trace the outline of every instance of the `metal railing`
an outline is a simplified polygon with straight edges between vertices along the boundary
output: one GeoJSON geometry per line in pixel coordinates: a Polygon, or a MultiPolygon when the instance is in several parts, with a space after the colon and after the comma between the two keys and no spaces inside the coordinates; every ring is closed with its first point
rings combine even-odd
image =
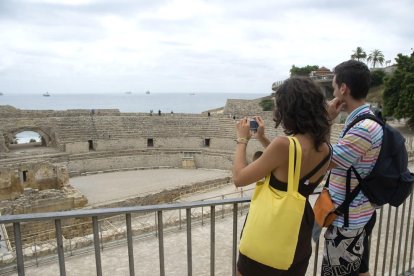
{"type": "MultiPolygon", "coordinates": [[[[95,258],[96,275],[103,275],[101,253],[103,249],[102,242],[101,223],[99,218],[111,216],[123,216],[126,228],[126,238],[128,253],[129,275],[135,275],[134,252],[133,240],[134,236],[132,226],[133,214],[152,213],[156,215],[155,223],[158,242],[158,258],[160,275],[166,275],[164,235],[167,225],[164,215],[171,211],[178,212],[185,210],[186,251],[187,275],[193,275],[193,255],[198,253],[193,251],[192,231],[198,221],[202,220],[203,225],[207,223],[204,219],[205,216],[209,217],[210,227],[210,238],[209,259],[210,275],[216,275],[216,218],[220,218],[226,212],[232,215],[231,240],[231,274],[236,276],[236,262],[238,250],[238,240],[241,222],[243,205],[248,204],[250,198],[237,198],[159,205],[71,211],[17,215],[0,216],[0,224],[12,224],[14,232],[14,246],[15,264],[19,276],[25,275],[25,265],[21,228],[22,223],[45,221],[50,220],[54,221],[55,226],[56,246],[60,275],[66,275],[65,260],[65,250],[62,233],[62,221],[71,218],[91,218],[93,233],[93,246],[95,258]],[[201,209],[201,216],[193,213],[197,209],[201,209]]],[[[397,208],[385,206],[378,210],[377,222],[370,240],[370,270],[373,275],[409,275],[413,272],[413,251],[414,243],[413,218],[413,196],[411,195],[401,207],[397,208]]],[[[307,275],[318,275],[320,268],[322,246],[317,242],[314,246],[314,253],[310,262],[307,275]]],[[[181,214],[179,219],[181,227],[181,214]]]]}

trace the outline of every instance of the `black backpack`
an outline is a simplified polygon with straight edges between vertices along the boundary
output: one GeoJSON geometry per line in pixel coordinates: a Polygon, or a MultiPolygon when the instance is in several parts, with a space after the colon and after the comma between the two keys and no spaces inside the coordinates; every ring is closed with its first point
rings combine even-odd
{"type": "Polygon", "coordinates": [[[414,174],[408,170],[408,156],[405,144],[405,138],[396,130],[372,114],[364,114],[356,118],[344,131],[344,135],[357,123],[362,120],[369,119],[375,121],[383,127],[383,137],[381,149],[377,161],[369,175],[362,179],[353,166],[348,169],[347,176],[347,193],[345,201],[349,204],[356,196],[361,189],[365,196],[373,203],[379,206],[387,204],[397,207],[402,204],[411,193],[414,181],[414,174]],[[350,188],[351,170],[359,181],[359,185],[350,193],[350,188]]]}

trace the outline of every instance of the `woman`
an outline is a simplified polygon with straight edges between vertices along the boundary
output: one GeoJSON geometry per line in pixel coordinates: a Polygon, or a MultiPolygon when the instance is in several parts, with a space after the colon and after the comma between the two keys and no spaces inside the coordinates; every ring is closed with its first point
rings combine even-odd
{"type": "MultiPolygon", "coordinates": [[[[255,261],[244,255],[240,251],[237,266],[239,275],[247,276],[252,275],[305,275],[309,260],[312,252],[311,245],[311,237],[314,220],[313,210],[307,199],[318,185],[326,173],[329,164],[331,152],[328,142],[330,126],[326,109],[326,101],[319,87],[311,79],[294,77],[287,80],[281,85],[275,95],[276,103],[274,118],[277,127],[282,124],[285,134],[296,137],[302,149],[302,157],[299,187],[299,193],[306,197],[306,203],[300,227],[298,240],[292,264],[288,270],[282,270],[270,267],[255,261]]],[[[259,126],[255,136],[265,148],[263,154],[256,160],[247,166],[246,153],[247,144],[252,135],[249,126],[249,120],[245,118],[239,121],[236,126],[237,132],[237,143],[233,171],[233,181],[238,188],[255,182],[270,174],[270,186],[278,190],[286,191],[287,187],[289,152],[289,139],[285,137],[276,137],[272,142],[264,136],[264,121],[259,117],[254,117],[259,126]]]]}

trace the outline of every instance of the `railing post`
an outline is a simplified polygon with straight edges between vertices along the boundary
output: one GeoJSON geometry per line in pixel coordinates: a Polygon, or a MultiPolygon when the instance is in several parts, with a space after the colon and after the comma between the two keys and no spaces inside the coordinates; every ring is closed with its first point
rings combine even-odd
{"type": "Polygon", "coordinates": [[[17,223],[13,223],[14,233],[15,242],[15,246],[17,261],[17,266],[18,276],[24,276],[25,274],[24,263],[24,259],[22,249],[21,232],[20,227],[20,223],[16,222],[17,223]]]}
{"type": "Polygon", "coordinates": [[[182,227],[182,222],[181,209],[179,209],[179,228],[181,231],[182,227]]]}
{"type": "Polygon", "coordinates": [[[201,211],[201,221],[202,227],[204,225],[203,212],[203,205],[201,208],[202,213],[201,211]]]}
{"type": "Polygon", "coordinates": [[[389,275],[391,275],[392,271],[393,260],[394,256],[394,251],[396,236],[397,225],[398,219],[398,208],[395,208],[394,226],[393,236],[391,250],[391,254],[389,270],[389,275]]]}
{"type": "Polygon", "coordinates": [[[414,229],[412,229],[411,245],[410,248],[410,271],[413,267],[412,263],[413,261],[413,256],[414,240],[414,229]]]}
{"type": "Polygon", "coordinates": [[[192,246],[191,227],[191,208],[187,208],[186,211],[187,232],[187,264],[188,276],[191,276],[192,274],[192,246]]]}
{"type": "Polygon", "coordinates": [[[159,236],[158,235],[158,227],[159,229],[158,224],[157,217],[158,219],[159,221],[159,219],[157,215],[157,212],[154,213],[155,225],[155,237],[159,236]]]}
{"type": "MultiPolygon", "coordinates": [[[[240,203],[241,207],[240,205],[240,216],[244,215],[243,214],[243,207],[244,207],[243,203],[240,203]]],[[[241,197],[243,197],[243,189],[241,186],[241,197]]]]}
{"type": "Polygon", "coordinates": [[[130,276],[134,276],[135,275],[134,266],[134,256],[133,249],[132,232],[131,217],[131,213],[127,213],[126,216],[126,222],[127,236],[128,252],[129,262],[129,266],[130,276]]]}
{"type": "MultiPolygon", "coordinates": [[[[222,218],[224,218],[224,204],[222,204],[222,218]]],[[[222,200],[224,200],[224,195],[222,195],[222,200]]]]}
{"type": "Polygon", "coordinates": [[[386,265],[386,261],[388,245],[389,231],[391,216],[391,205],[388,205],[388,212],[387,219],[386,234],[387,232],[385,239],[384,254],[383,259],[382,274],[380,275],[384,275],[385,273],[386,265]]]}
{"type": "Polygon", "coordinates": [[[60,219],[56,219],[55,221],[56,237],[57,244],[57,248],[59,263],[60,274],[61,276],[65,276],[66,275],[65,264],[64,253],[62,236],[61,225],[61,221],[60,219]]]}
{"type": "Polygon", "coordinates": [[[34,246],[35,252],[35,257],[36,267],[40,266],[39,265],[38,260],[37,247],[36,240],[36,236],[34,236],[33,239],[34,246]]]}
{"type": "Polygon", "coordinates": [[[104,249],[102,235],[102,222],[100,223],[98,222],[99,227],[99,231],[100,241],[101,250],[103,253],[104,249]]]}
{"type": "Polygon", "coordinates": [[[70,237],[69,240],[69,244],[70,256],[73,256],[72,245],[72,241],[71,243],[72,237],[70,237]]]}
{"type": "MultiPolygon", "coordinates": [[[[399,239],[397,253],[397,258],[396,271],[397,276],[398,274],[398,273],[400,265],[400,257],[402,242],[404,221],[405,207],[405,201],[403,204],[403,207],[401,215],[401,223],[399,239]]],[[[403,273],[405,272],[403,271],[402,271],[403,273]]]]}
{"type": "Polygon", "coordinates": [[[375,257],[374,270],[374,274],[372,275],[377,275],[377,268],[379,255],[379,251],[381,238],[382,222],[383,218],[383,207],[384,209],[383,205],[380,210],[378,229],[377,240],[376,253],[375,257]]]}
{"type": "Polygon", "coordinates": [[[210,246],[210,276],[214,276],[215,274],[215,206],[213,205],[212,204],[210,214],[211,220],[210,239],[211,237],[210,246]]]}
{"type": "MultiPolygon", "coordinates": [[[[407,255],[407,251],[409,246],[409,234],[410,226],[412,226],[412,224],[410,224],[410,222],[412,210],[413,196],[412,191],[410,196],[409,205],[409,209],[407,219],[406,237],[405,242],[405,247],[403,261],[403,270],[405,273],[405,264],[407,255]]],[[[411,258],[410,260],[408,270],[411,270],[411,258]]],[[[414,235],[414,229],[412,229],[413,233],[414,235]]]]}
{"type": "Polygon", "coordinates": [[[237,266],[236,268],[237,252],[237,222],[238,204],[236,203],[234,203],[233,208],[233,244],[232,263],[232,275],[235,276],[236,276],[237,266]]]}
{"type": "Polygon", "coordinates": [[[165,276],[164,253],[163,233],[163,224],[162,211],[157,211],[158,225],[158,231],[159,247],[159,251],[160,269],[160,274],[161,276],[165,276]]]}
{"type": "Polygon", "coordinates": [[[319,253],[319,248],[320,240],[319,238],[315,244],[314,261],[314,266],[313,275],[316,276],[317,274],[318,259],[319,253]]]}
{"type": "Polygon", "coordinates": [[[101,258],[100,251],[99,231],[98,219],[97,216],[93,216],[92,218],[93,226],[93,236],[94,240],[95,256],[96,266],[97,276],[102,276],[101,258]]]}

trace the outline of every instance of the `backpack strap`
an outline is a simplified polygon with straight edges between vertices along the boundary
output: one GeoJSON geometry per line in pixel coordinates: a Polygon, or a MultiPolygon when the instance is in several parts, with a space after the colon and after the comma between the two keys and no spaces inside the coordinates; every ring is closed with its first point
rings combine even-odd
{"type": "MultiPolygon", "coordinates": [[[[361,177],[352,165],[347,171],[346,184],[346,192],[345,199],[342,204],[335,209],[334,213],[340,216],[344,216],[344,227],[349,227],[349,207],[352,201],[354,200],[361,190],[361,185],[359,184],[355,188],[351,193],[351,184],[350,186],[351,178],[351,173],[353,172],[358,180],[359,183],[362,181],[361,177]]],[[[371,114],[362,114],[364,115],[357,116],[347,127],[343,133],[344,137],[348,131],[356,124],[361,121],[366,119],[370,119],[376,122],[383,127],[385,123],[375,116],[371,114]]],[[[330,172],[326,181],[324,188],[329,188],[329,181],[331,172],[330,172]]]]}
{"type": "Polygon", "coordinates": [[[384,126],[384,122],[374,115],[367,113],[368,114],[363,114],[359,116],[358,116],[348,125],[346,129],[343,133],[343,136],[347,135],[346,134],[354,125],[363,120],[368,119],[372,120],[376,122],[382,126],[382,127],[384,126]]]}
{"type": "Polygon", "coordinates": [[[346,187],[346,194],[344,202],[338,207],[336,208],[335,213],[339,215],[343,215],[344,217],[344,227],[348,227],[349,225],[349,207],[352,201],[354,200],[361,190],[361,186],[360,184],[351,191],[353,192],[350,191],[351,185],[350,186],[351,178],[351,168],[347,170],[346,187]]]}
{"type": "MultiPolygon", "coordinates": [[[[352,165],[347,171],[346,184],[346,194],[344,202],[335,210],[336,214],[344,216],[344,227],[349,227],[349,207],[352,201],[354,200],[361,190],[361,184],[362,178],[352,165]],[[357,179],[359,184],[355,188],[352,192],[350,191],[351,173],[353,172],[357,179]]],[[[373,120],[383,127],[385,123],[380,119],[374,115],[370,114],[362,114],[364,115],[357,116],[347,127],[343,134],[344,137],[348,131],[356,124],[361,121],[367,119],[373,120]]]]}

